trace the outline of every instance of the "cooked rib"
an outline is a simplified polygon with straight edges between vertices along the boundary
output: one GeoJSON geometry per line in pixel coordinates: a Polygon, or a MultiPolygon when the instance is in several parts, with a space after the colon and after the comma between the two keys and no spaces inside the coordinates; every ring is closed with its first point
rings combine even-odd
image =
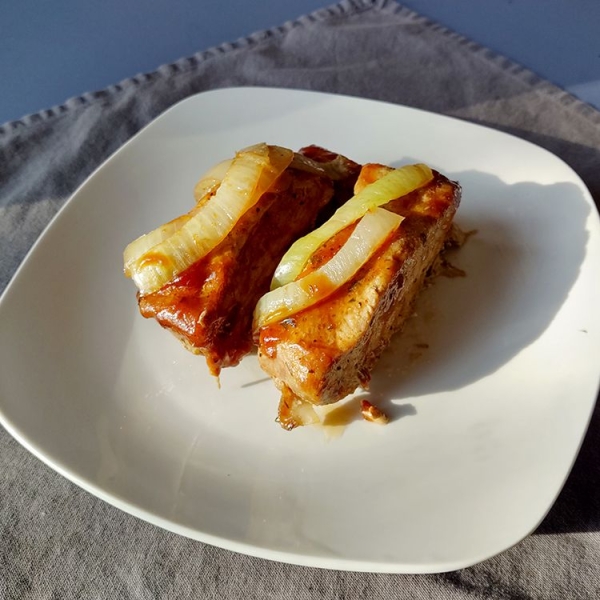
{"type": "Polygon", "coordinates": [[[281,257],[293,241],[313,228],[321,213],[331,202],[340,203],[348,198],[346,191],[354,184],[360,167],[353,162],[316,147],[304,150],[312,160],[322,164],[322,168],[311,168],[310,160],[303,164],[301,156],[278,178],[274,185],[237,223],[225,240],[207,255],[193,264],[173,280],[155,292],[137,298],[142,316],[153,317],[164,327],[172,331],[191,352],[205,355],[211,373],[217,376],[222,368],[236,365],[253,348],[251,326],[253,309],[257,301],[269,288],[270,280],[281,257]]]}
{"type": "MultiPolygon", "coordinates": [[[[435,171],[432,182],[401,198],[392,201],[383,207],[405,217],[400,226],[390,239],[357,273],[354,277],[327,299],[284,320],[262,327],[259,331],[259,361],[262,368],[271,376],[282,393],[279,411],[279,421],[284,428],[289,429],[302,424],[306,404],[327,404],[335,402],[354,392],[358,386],[368,386],[371,371],[393,334],[399,330],[412,312],[414,301],[430,268],[441,250],[452,225],[452,220],[460,200],[460,187],[435,171]]],[[[341,231],[322,246],[313,256],[304,274],[330,259],[350,236],[353,225],[341,231]]],[[[363,168],[357,188],[377,179],[390,169],[379,165],[368,165],[363,168]]]]}

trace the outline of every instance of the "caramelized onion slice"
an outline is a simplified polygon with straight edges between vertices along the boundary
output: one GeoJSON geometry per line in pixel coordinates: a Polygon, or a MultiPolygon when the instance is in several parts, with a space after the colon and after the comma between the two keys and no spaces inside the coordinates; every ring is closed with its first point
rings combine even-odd
{"type": "Polygon", "coordinates": [[[303,277],[269,292],[260,299],[256,307],[254,317],[254,330],[289,317],[329,296],[350,279],[369,259],[398,227],[404,218],[382,208],[375,208],[364,215],[345,244],[327,263],[303,277]]]}
{"type": "Polygon", "coordinates": [[[124,272],[127,277],[132,277],[132,267],[137,260],[151,249],[170,237],[186,223],[190,219],[190,214],[186,214],[178,217],[169,222],[146,234],[141,236],[129,244],[125,249],[123,254],[124,262],[124,272]]]}
{"type": "Polygon", "coordinates": [[[295,242],[283,257],[274,274],[271,289],[275,289],[291,282],[300,274],[311,255],[326,241],[338,232],[359,219],[369,210],[386,204],[392,200],[403,196],[426,184],[434,177],[430,168],[423,164],[416,164],[394,169],[373,183],[367,186],[337,210],[329,220],[311,233],[295,242]]]}
{"type": "Polygon", "coordinates": [[[260,144],[238,152],[224,176],[216,192],[196,210],[194,214],[178,229],[159,243],[150,248],[129,264],[127,270],[139,289],[142,295],[156,291],[216,247],[233,228],[242,215],[246,213],[271,186],[292,161],[293,151],[284,148],[260,144]]]}
{"type": "Polygon", "coordinates": [[[195,186],[194,193],[196,204],[189,213],[182,215],[146,234],[141,236],[129,244],[124,251],[124,272],[127,277],[132,277],[131,266],[145,253],[174,234],[178,230],[205,204],[218,189],[233,159],[228,159],[217,164],[204,174],[195,186]]]}
{"type": "Polygon", "coordinates": [[[195,186],[194,190],[194,194],[197,204],[203,204],[210,196],[216,192],[232,163],[234,159],[227,159],[214,166],[206,173],[202,177],[195,186]]]}

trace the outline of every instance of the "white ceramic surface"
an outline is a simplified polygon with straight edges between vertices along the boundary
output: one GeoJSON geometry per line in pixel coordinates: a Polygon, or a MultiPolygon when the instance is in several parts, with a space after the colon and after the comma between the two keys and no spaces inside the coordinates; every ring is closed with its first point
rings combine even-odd
{"type": "Polygon", "coordinates": [[[83,488],[122,509],[162,527],[231,550],[298,564],[362,571],[433,573],[471,565],[510,547],[534,529],[552,505],[572,465],[588,423],[598,388],[600,344],[600,241],[598,217],[587,189],[568,166],[546,151],[514,137],[457,120],[399,106],[310,92],[240,88],[214,91],[189,98],[166,112],[131,140],[83,184],[34,247],[0,302],[0,415],[5,428],[39,458],[83,488]],[[121,251],[130,240],[191,208],[193,184],[206,168],[242,147],[261,141],[298,148],[315,142],[361,162],[426,162],[462,183],[464,193],[457,223],[477,231],[454,261],[468,272],[465,279],[440,279],[425,296],[403,342],[396,342],[383,358],[373,378],[371,396],[393,419],[385,428],[357,420],[338,428],[303,428],[287,433],[274,423],[278,394],[251,357],[222,374],[220,391],[208,375],[203,360],[185,352],[171,336],[137,314],[134,285],[122,276],[121,251]]]}

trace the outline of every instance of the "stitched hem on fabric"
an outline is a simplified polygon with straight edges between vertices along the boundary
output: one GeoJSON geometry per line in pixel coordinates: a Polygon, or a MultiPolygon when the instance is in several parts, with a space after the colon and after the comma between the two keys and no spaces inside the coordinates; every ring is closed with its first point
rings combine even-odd
{"type": "Polygon", "coordinates": [[[467,47],[482,58],[494,64],[511,75],[549,95],[564,105],[578,112],[596,123],[600,123],[600,111],[525,67],[402,5],[393,0],[341,0],[341,2],[315,11],[271,28],[256,32],[232,42],[227,42],[158,67],[155,71],[136,75],[98,91],[85,93],[67,100],[61,104],[0,125],[0,135],[25,127],[40,123],[64,114],[71,108],[93,103],[100,100],[106,101],[132,85],[136,86],[155,79],[188,73],[203,63],[217,56],[248,48],[275,37],[281,37],[296,27],[305,26],[371,10],[400,14],[421,23],[467,47]]]}

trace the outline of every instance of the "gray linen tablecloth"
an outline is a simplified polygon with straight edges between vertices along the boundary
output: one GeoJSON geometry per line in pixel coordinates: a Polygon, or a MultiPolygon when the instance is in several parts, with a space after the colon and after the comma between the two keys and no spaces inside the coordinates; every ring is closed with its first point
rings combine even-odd
{"type": "MultiPolygon", "coordinates": [[[[96,167],[137,131],[170,106],[189,95],[218,87],[252,85],[304,88],[367,97],[418,107],[498,128],[534,142],[559,155],[579,173],[598,202],[600,198],[600,113],[522,68],[390,1],[346,0],[340,4],[239,41],[214,48],[103,90],[72,99],[65,104],[0,127],[0,290],[4,289],[26,252],[61,205],[96,167]]],[[[131,517],[83,491],[42,464],[0,429],[0,598],[296,598],[600,598],[600,414],[596,410],[578,460],[556,504],[537,531],[515,547],[477,566],[452,573],[423,576],[375,575],[302,568],[239,555],[183,538],[131,517]]]]}

